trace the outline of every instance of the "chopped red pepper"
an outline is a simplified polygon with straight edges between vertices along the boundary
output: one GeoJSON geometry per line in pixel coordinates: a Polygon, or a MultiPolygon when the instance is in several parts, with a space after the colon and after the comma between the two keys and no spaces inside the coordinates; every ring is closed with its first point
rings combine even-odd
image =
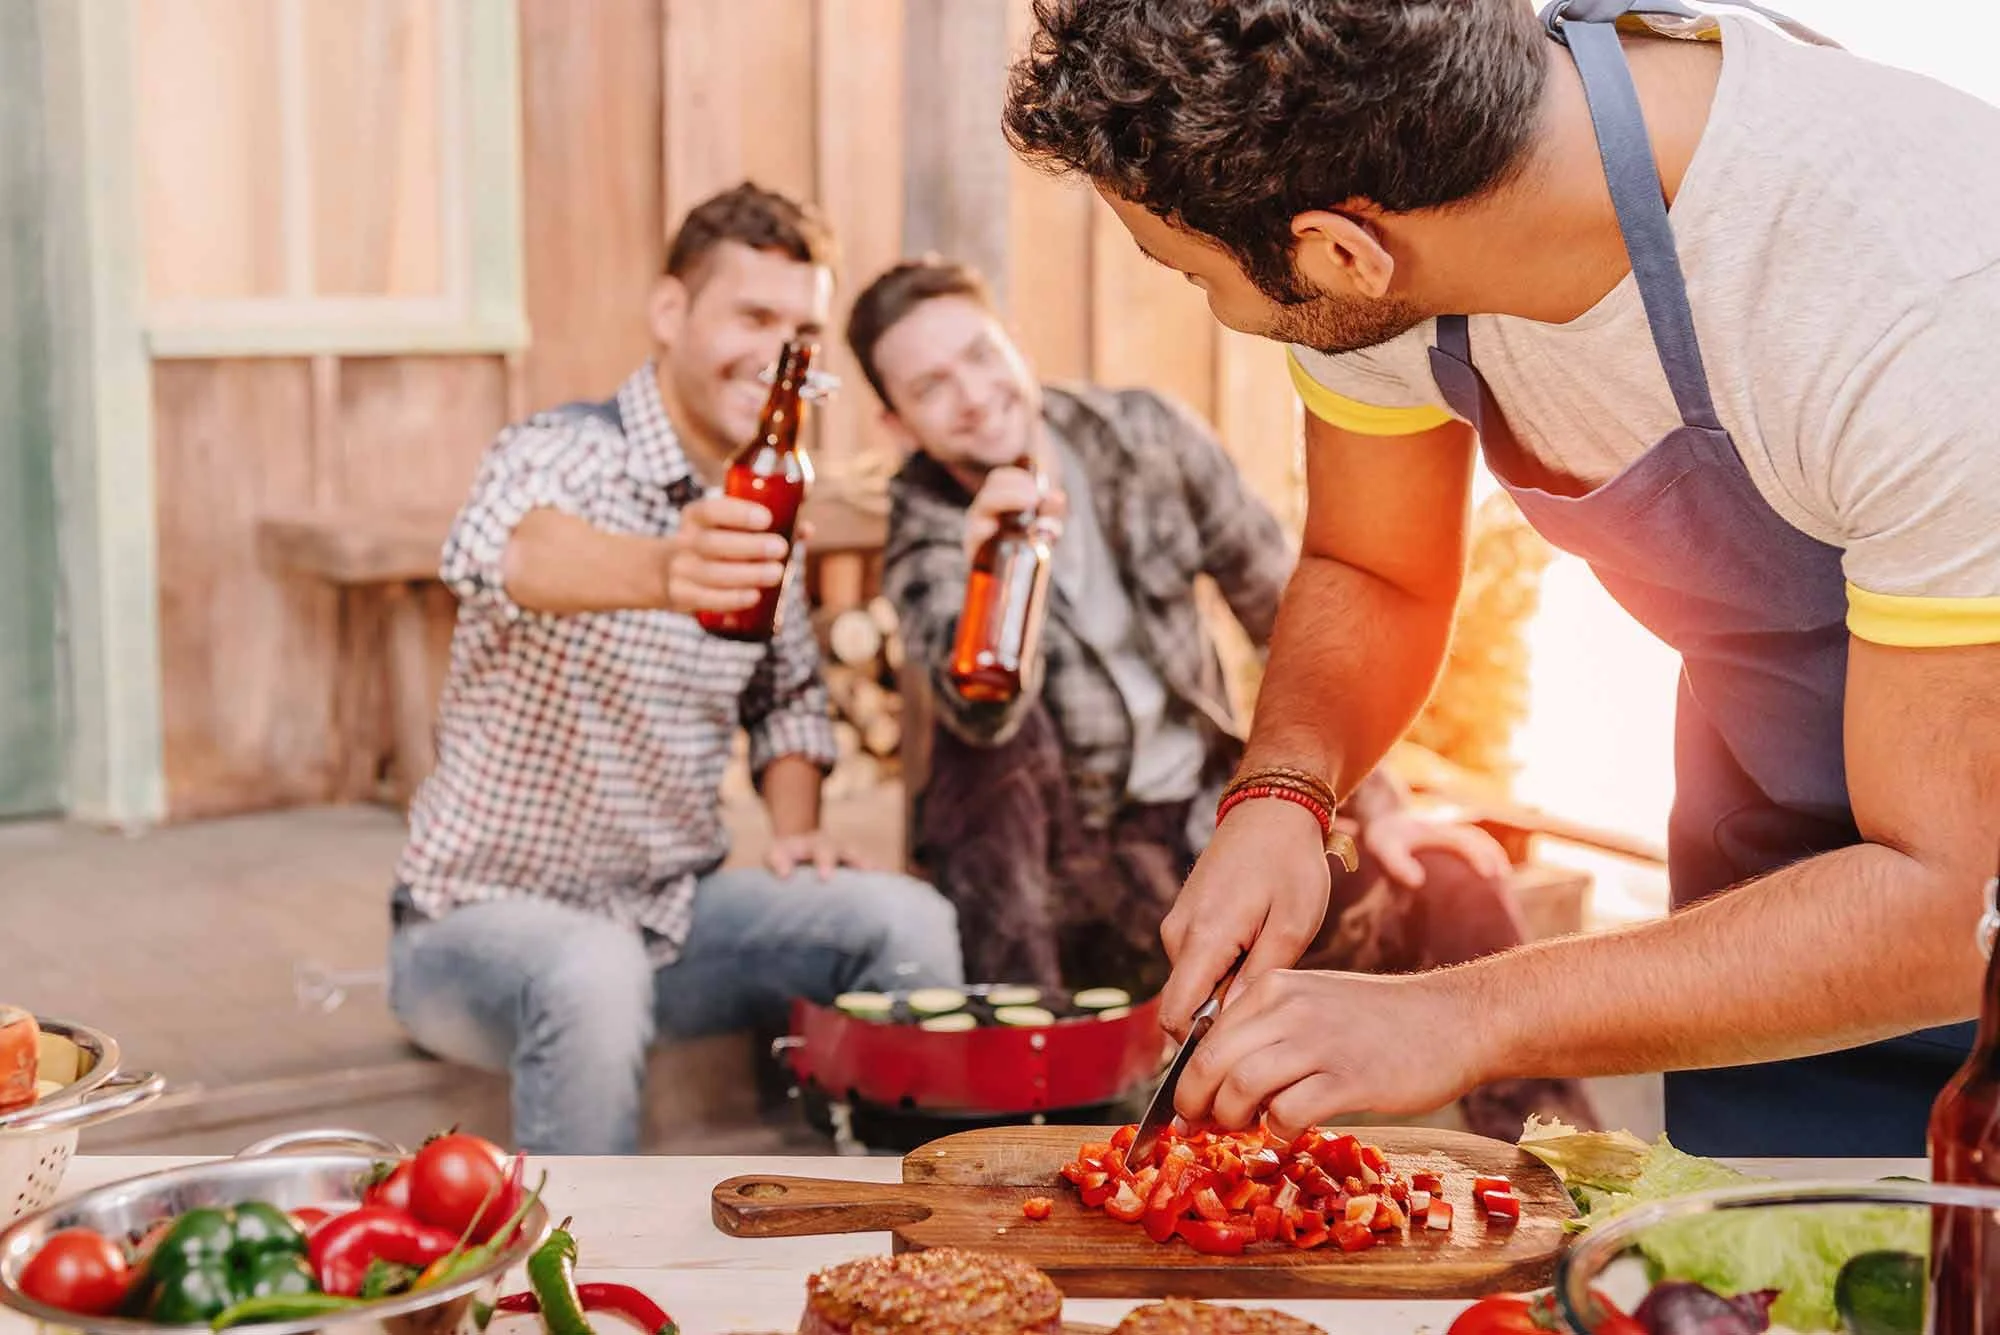
{"type": "Polygon", "coordinates": [[[1518,1220],[1520,1213],[1520,1199],[1510,1191],[1489,1190],[1479,1198],[1489,1218],[1495,1221],[1510,1222],[1518,1220]]]}
{"type": "Polygon", "coordinates": [[[1022,1213],[1028,1220],[1047,1220],[1053,1211],[1053,1201],[1047,1197],[1037,1196],[1028,1198],[1023,1204],[1022,1213]]]}

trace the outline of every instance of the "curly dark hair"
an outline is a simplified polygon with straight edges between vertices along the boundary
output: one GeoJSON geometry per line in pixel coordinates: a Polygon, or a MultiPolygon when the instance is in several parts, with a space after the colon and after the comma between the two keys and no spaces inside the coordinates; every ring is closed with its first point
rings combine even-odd
{"type": "Polygon", "coordinates": [[[886,408],[894,409],[873,356],[878,342],[895,325],[923,302],[945,297],[960,297],[973,301],[990,312],[996,309],[987,285],[973,268],[929,253],[919,258],[901,261],[876,278],[856,298],[847,323],[846,340],[866,378],[886,408]]]}
{"type": "Polygon", "coordinates": [[[828,223],[814,207],[746,180],[695,205],[684,218],[669,247],[666,274],[698,285],[705,260],[724,242],[734,242],[754,249],[778,251],[796,261],[831,267],[837,262],[834,238],[828,223]]]}
{"type": "Polygon", "coordinates": [[[1011,71],[1003,126],[1015,151],[1047,171],[1082,173],[1107,191],[1225,246],[1266,294],[1291,304],[1309,299],[1293,268],[1290,222],[1299,213],[1365,198],[1393,214],[1465,201],[1503,181],[1525,158],[1546,77],[1548,41],[1527,0],[1036,0],[1033,42],[1011,71]]]}

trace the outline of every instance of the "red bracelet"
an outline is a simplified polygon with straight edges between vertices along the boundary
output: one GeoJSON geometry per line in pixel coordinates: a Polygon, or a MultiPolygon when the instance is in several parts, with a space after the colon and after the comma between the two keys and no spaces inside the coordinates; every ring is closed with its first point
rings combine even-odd
{"type": "Polygon", "coordinates": [[[1238,805],[1253,798],[1276,798],[1296,804],[1312,813],[1321,826],[1323,838],[1330,840],[1333,834],[1333,813],[1324,803],[1305,793],[1289,787],[1267,784],[1251,784],[1231,791],[1218,803],[1217,818],[1218,825],[1238,805]]]}

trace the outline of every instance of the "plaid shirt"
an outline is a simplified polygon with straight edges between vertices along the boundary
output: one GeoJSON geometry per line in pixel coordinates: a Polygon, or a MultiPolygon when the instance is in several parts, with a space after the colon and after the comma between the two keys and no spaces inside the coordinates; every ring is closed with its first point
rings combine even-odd
{"type": "MultiPolygon", "coordinates": [[[[1088,480],[1093,505],[1133,606],[1136,646],[1168,687],[1170,715],[1195,724],[1209,740],[1206,779],[1210,798],[1241,756],[1241,732],[1229,704],[1220,661],[1193,594],[1197,576],[1212,576],[1239,621],[1259,648],[1265,646],[1296,557],[1271,511],[1250,492],[1210,431],[1192,415],[1150,391],[1047,388],[1044,400],[1045,424],[1075,454],[1088,480]]],[[[944,674],[962,605],[969,567],[962,545],[968,494],[952,475],[925,454],[915,454],[894,478],[883,586],[897,609],[911,660],[929,665],[941,721],[974,744],[997,744],[1013,736],[1037,700],[1046,706],[1063,741],[1069,780],[1087,824],[1105,826],[1123,801],[1132,757],[1132,723],[1117,685],[1094,649],[1074,630],[1076,610],[1053,582],[1042,643],[1043,673],[1008,705],[970,704],[957,697],[944,674]]]]}
{"type": "Polygon", "coordinates": [[[680,508],[703,493],[662,406],[651,365],[630,376],[613,401],[557,409],[507,429],[490,450],[443,550],[442,577],[461,602],[437,729],[438,765],[412,804],[410,839],[397,871],[419,913],[434,918],[464,904],[515,896],[556,899],[647,931],[655,963],[672,963],[689,931],[696,877],[718,866],[728,851],[718,793],[739,724],[747,730],[754,774],[783,754],[802,754],[829,768],[837,752],[797,560],[782,598],[779,632],[768,645],[710,637],[693,618],[661,610],[558,616],[524,611],[506,595],[502,557],[515,526],[531,510],[546,507],[577,516],[605,531],[658,537],[676,531],[680,508]]]}

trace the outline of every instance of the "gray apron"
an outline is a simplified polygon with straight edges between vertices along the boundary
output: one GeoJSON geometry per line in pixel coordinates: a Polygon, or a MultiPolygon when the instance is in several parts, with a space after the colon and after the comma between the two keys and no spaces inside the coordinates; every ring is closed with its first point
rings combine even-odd
{"type": "MultiPolygon", "coordinates": [[[[1477,428],[1487,463],[1535,528],[1558,547],[1584,559],[1617,602],[1682,655],[1675,737],[1677,790],[1669,827],[1669,876],[1676,909],[1793,862],[1859,842],[1844,773],[1843,710],[1848,639],[1841,552],[1794,529],[1760,495],[1714,409],[1650,141],[1614,23],[1623,13],[1695,16],[1675,0],[1559,0],[1542,14],[1552,38],[1566,45],[1582,77],[1616,211],[1656,349],[1683,423],[1612,480],[1582,496],[1570,495],[1516,445],[1473,361],[1466,317],[1442,317],[1430,362],[1446,401],[1477,428]]],[[[1700,1155],[1922,1156],[1930,1104],[1970,1048],[1972,1026],[1963,1024],[1806,1059],[1666,1076],[1667,1131],[1678,1146],[1700,1155]]],[[[1755,974],[1728,983],[1754,993],[1755,974]]]]}

